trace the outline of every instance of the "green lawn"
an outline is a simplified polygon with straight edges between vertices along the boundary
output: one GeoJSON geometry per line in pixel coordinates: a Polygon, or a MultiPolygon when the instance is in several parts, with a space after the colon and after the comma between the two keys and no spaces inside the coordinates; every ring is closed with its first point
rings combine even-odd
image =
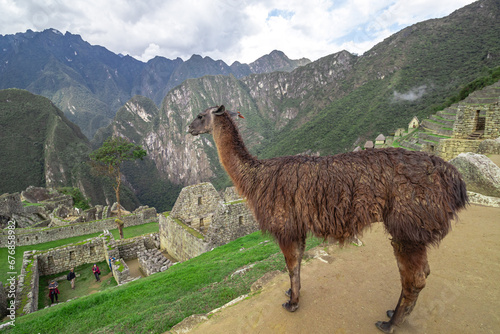
{"type": "MultiPolygon", "coordinates": [[[[101,234],[100,232],[91,234],[73,237],[50,242],[27,246],[20,246],[15,248],[15,265],[18,276],[21,272],[23,254],[25,251],[36,250],[44,250],[72,243],[79,242],[83,240],[95,237],[101,234]]],[[[144,234],[158,232],[159,230],[159,224],[155,222],[135,226],[125,227],[124,230],[124,238],[129,238],[144,234]]],[[[7,248],[0,248],[0,281],[5,283],[8,277],[7,272],[10,272],[8,265],[8,252],[7,248]]],[[[119,239],[119,234],[118,229],[109,230],[116,239],[119,239]]]]}
{"type": "MultiPolygon", "coordinates": [[[[279,248],[270,236],[255,232],[190,260],[173,266],[166,271],[124,285],[64,303],[17,318],[15,327],[10,327],[7,333],[162,333],[192,314],[206,313],[225,304],[238,296],[249,292],[252,284],[265,273],[274,270],[285,270],[284,260],[279,248]],[[242,274],[231,276],[236,270],[250,264],[255,265],[242,274]]],[[[319,245],[320,241],[314,238],[308,238],[308,248],[319,245]]]]}

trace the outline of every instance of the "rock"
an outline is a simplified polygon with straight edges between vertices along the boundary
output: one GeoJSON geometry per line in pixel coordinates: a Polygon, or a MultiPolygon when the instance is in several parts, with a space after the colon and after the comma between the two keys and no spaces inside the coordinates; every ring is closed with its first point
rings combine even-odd
{"type": "Polygon", "coordinates": [[[500,198],[487,196],[472,192],[468,192],[469,201],[471,204],[475,204],[493,207],[500,207],[500,198]]]}
{"type": "Polygon", "coordinates": [[[473,153],[461,153],[455,158],[449,161],[453,165],[459,170],[462,175],[467,186],[467,190],[488,196],[500,197],[500,168],[496,165],[487,157],[485,155],[473,153]]]}
{"type": "Polygon", "coordinates": [[[500,138],[496,138],[498,139],[487,139],[483,141],[479,144],[478,151],[479,153],[486,154],[500,154],[500,138]]]}
{"type": "Polygon", "coordinates": [[[208,320],[208,317],[205,315],[196,314],[188,317],[170,329],[170,333],[180,334],[183,333],[187,333],[192,330],[195,326],[204,321],[208,320]]]}

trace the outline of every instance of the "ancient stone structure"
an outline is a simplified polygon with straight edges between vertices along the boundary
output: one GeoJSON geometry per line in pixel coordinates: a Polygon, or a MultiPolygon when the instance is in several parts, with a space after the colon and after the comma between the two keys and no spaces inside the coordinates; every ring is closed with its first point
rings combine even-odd
{"type": "MultiPolygon", "coordinates": [[[[440,140],[434,151],[446,160],[452,159],[461,153],[470,152],[478,152],[482,141],[486,139],[495,139],[500,137],[500,104],[498,102],[490,104],[471,104],[459,105],[456,115],[456,119],[453,125],[453,134],[451,138],[440,140]]],[[[483,145],[482,152],[487,153],[488,146],[483,145]]]]}
{"type": "Polygon", "coordinates": [[[409,123],[408,127],[408,131],[409,133],[413,131],[418,128],[420,123],[417,117],[415,115],[409,123]]]}
{"type": "Polygon", "coordinates": [[[17,284],[16,303],[17,315],[23,315],[36,311],[38,307],[39,277],[59,273],[67,273],[70,269],[85,264],[89,264],[104,261],[108,262],[109,257],[114,257],[111,268],[116,281],[120,285],[137,278],[130,277],[130,272],[125,259],[137,258],[139,253],[144,253],[159,246],[159,237],[157,233],[121,240],[115,240],[111,233],[107,232],[95,238],[89,239],[76,243],[47,250],[37,251],[28,251],[24,253],[22,269],[17,284]]]}
{"type": "Polygon", "coordinates": [[[174,206],[170,215],[178,219],[194,228],[203,230],[210,225],[214,211],[214,208],[222,203],[222,199],[217,192],[211,183],[202,183],[200,184],[186,187],[182,189],[174,206]]]}
{"type": "Polygon", "coordinates": [[[386,140],[386,138],[383,134],[379,134],[376,138],[375,140],[375,144],[376,146],[379,145],[384,145],[386,140]]]}
{"type": "Polygon", "coordinates": [[[170,214],[160,215],[160,247],[179,260],[184,261],[201,254],[213,248],[258,230],[258,226],[243,199],[236,199],[235,190],[230,190],[231,196],[227,194],[226,198],[233,200],[226,203],[209,182],[187,187],[182,190],[170,214]]]}
{"type": "MultiPolygon", "coordinates": [[[[57,227],[25,228],[16,228],[16,246],[32,245],[61,239],[95,233],[116,228],[115,217],[100,220],[73,224],[68,224],[57,227]]],[[[130,214],[122,217],[125,226],[134,226],[158,221],[157,213],[155,208],[149,208],[143,207],[130,214]]],[[[7,231],[2,230],[0,237],[0,247],[6,247],[7,243],[7,231]]]]}
{"type": "Polygon", "coordinates": [[[140,268],[143,273],[147,276],[151,275],[158,272],[162,272],[166,270],[173,265],[172,261],[166,258],[158,249],[154,248],[138,253],[138,259],[140,268]]]}

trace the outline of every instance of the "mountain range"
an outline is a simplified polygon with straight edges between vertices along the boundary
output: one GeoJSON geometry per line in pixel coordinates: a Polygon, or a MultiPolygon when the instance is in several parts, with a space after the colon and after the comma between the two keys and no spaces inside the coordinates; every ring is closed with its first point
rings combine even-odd
{"type": "Polygon", "coordinates": [[[61,41],[61,34],[55,31],[33,32],[0,37],[0,47],[4,49],[5,38],[10,39],[11,54],[21,39],[39,39],[35,49],[30,51],[26,41],[23,52],[7,61],[21,64],[28,60],[35,62],[38,51],[49,61],[30,65],[17,74],[4,81],[4,77],[10,67],[0,67],[0,87],[7,88],[17,82],[18,86],[48,97],[72,120],[81,126],[87,137],[95,133],[89,145],[96,149],[109,135],[121,135],[144,147],[149,154],[143,162],[129,163],[124,169],[124,179],[138,202],[155,206],[161,210],[168,208],[182,186],[210,180],[218,188],[231,184],[219,163],[214,143],[209,136],[192,137],[186,134],[187,125],[198,113],[211,106],[223,104],[229,109],[241,112],[246,118],[238,121],[243,138],[251,153],[261,158],[290,154],[333,154],[350,150],[381,132],[387,134],[406,125],[414,115],[423,120],[446,106],[447,99],[455,95],[470,81],[488,74],[500,64],[500,0],[480,0],[454,12],[447,17],[425,21],[408,27],[389,37],[360,56],[341,51],[312,62],[305,60],[291,61],[281,53],[275,52],[249,65],[233,63],[225,73],[209,73],[200,68],[221,65],[217,62],[196,55],[186,62],[158,57],[145,64],[130,57],[114,55],[102,47],[90,46],[78,36],[66,33],[65,40],[81,41],[59,52],[55,41],[61,41]],[[141,75],[135,77],[130,69],[139,68],[141,75]],[[87,45],[77,50],[74,45],[87,45]],[[191,69],[187,64],[199,64],[191,69]]]}
{"type": "Polygon", "coordinates": [[[98,129],[109,124],[120,107],[134,95],[141,95],[150,98],[159,106],[167,92],[187,79],[210,75],[232,75],[238,78],[251,74],[278,71],[290,71],[299,66],[309,63],[309,59],[291,60],[282,52],[274,51],[249,64],[243,64],[236,62],[229,66],[224,61],[194,55],[185,62],[180,57],[173,60],[158,56],[145,63],[128,56],[118,55],[101,46],[92,45],[82,39],[81,35],[75,35],[68,32],[64,34],[55,29],[47,29],[41,32],[29,31],[12,35],[0,36],[0,89],[13,88],[25,89],[33,93],[47,97],[65,113],[69,120],[77,124],[88,138],[92,138],[98,129]]]}

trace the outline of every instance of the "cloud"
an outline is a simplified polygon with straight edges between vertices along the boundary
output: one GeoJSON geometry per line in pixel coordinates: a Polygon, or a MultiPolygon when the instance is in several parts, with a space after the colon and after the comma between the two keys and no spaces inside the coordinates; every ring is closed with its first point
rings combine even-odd
{"type": "Polygon", "coordinates": [[[474,0],[415,0],[409,3],[402,0],[293,0],[186,0],[182,1],[166,0],[125,1],[117,0],[73,0],[0,0],[2,11],[0,18],[0,34],[10,34],[31,29],[37,31],[52,28],[77,34],[90,43],[101,45],[116,53],[129,54],[145,61],[155,56],[154,52],[171,59],[178,57],[188,59],[193,53],[224,60],[230,65],[233,61],[250,62],[275,49],[281,50],[291,58],[307,57],[312,60],[344,49],[361,54],[380,41],[408,25],[431,18],[442,17],[474,0]]]}
{"type": "Polygon", "coordinates": [[[410,101],[414,101],[421,98],[426,92],[427,88],[426,84],[421,86],[413,88],[407,92],[405,93],[400,93],[396,91],[394,91],[393,96],[393,102],[410,101]]]}

